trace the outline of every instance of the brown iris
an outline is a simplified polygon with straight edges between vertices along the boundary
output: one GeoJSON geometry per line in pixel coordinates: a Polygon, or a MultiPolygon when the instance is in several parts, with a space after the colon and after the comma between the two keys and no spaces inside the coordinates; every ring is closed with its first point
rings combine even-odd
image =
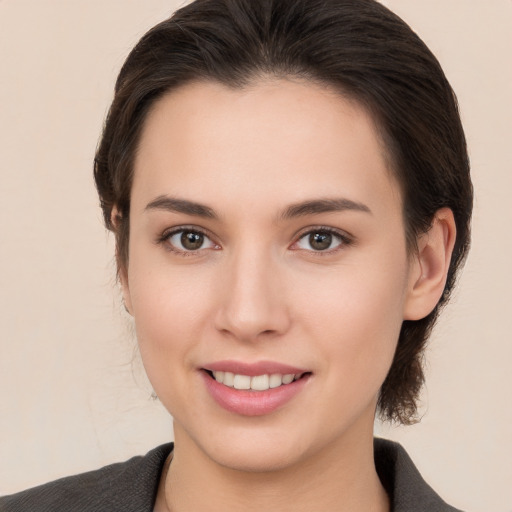
{"type": "Polygon", "coordinates": [[[311,247],[315,250],[321,251],[327,249],[331,246],[332,242],[332,234],[325,232],[317,232],[309,234],[309,243],[311,247]]]}
{"type": "Polygon", "coordinates": [[[200,233],[190,231],[186,231],[182,233],[180,241],[183,247],[188,250],[197,250],[201,248],[204,242],[204,235],[200,233]]]}

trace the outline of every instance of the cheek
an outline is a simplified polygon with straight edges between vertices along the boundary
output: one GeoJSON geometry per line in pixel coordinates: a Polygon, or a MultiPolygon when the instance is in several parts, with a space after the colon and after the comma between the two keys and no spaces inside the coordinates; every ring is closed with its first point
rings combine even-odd
{"type": "Polygon", "coordinates": [[[193,363],[198,347],[198,341],[201,337],[202,326],[198,321],[202,305],[201,296],[193,286],[188,286],[177,278],[170,280],[163,273],[156,273],[137,274],[132,283],[131,293],[136,333],[141,358],[147,375],[152,386],[162,403],[173,417],[182,417],[185,405],[192,399],[194,391],[190,385],[190,377],[196,370],[193,363]]]}
{"type": "Polygon", "coordinates": [[[349,388],[365,388],[378,390],[389,370],[396,347],[401,326],[406,277],[402,266],[397,266],[394,272],[391,264],[387,269],[380,267],[367,267],[359,271],[354,268],[341,270],[333,275],[327,280],[307,283],[307,287],[314,290],[307,301],[303,301],[301,315],[309,332],[309,336],[316,340],[318,349],[323,352],[333,370],[328,372],[329,378],[343,380],[343,385],[349,388]]]}
{"type": "Polygon", "coordinates": [[[155,262],[144,266],[142,258],[133,257],[131,263],[129,278],[132,307],[139,347],[143,361],[151,381],[161,374],[169,373],[172,367],[174,373],[190,367],[190,355],[198,343],[207,324],[208,315],[205,311],[211,306],[211,294],[208,282],[201,273],[188,272],[155,262]]]}

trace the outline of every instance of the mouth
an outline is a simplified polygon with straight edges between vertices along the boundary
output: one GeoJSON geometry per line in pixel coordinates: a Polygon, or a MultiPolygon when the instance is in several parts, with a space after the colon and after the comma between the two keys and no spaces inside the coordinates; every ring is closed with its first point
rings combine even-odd
{"type": "Polygon", "coordinates": [[[244,416],[260,416],[272,413],[280,409],[290,402],[298,395],[302,395],[313,375],[311,371],[273,361],[261,361],[250,363],[232,360],[213,362],[202,367],[200,372],[208,392],[215,402],[229,412],[244,416]]]}
{"type": "Polygon", "coordinates": [[[207,374],[218,383],[230,388],[237,390],[242,390],[260,392],[278,388],[286,386],[311,374],[311,372],[291,373],[276,373],[256,375],[248,375],[219,370],[211,370],[203,369],[207,374]]]}
{"type": "Polygon", "coordinates": [[[247,373],[237,373],[224,370],[203,369],[202,373],[206,388],[216,403],[229,412],[244,416],[260,416],[270,414],[282,408],[295,397],[303,392],[312,374],[311,372],[289,373],[263,373],[259,371],[247,371],[247,373]]]}

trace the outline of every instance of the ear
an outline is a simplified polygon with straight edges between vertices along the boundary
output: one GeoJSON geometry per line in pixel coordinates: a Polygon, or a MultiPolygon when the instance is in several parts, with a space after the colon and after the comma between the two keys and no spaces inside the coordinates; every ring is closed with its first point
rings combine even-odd
{"type": "Polygon", "coordinates": [[[121,220],[121,215],[117,207],[115,205],[112,209],[110,218],[116,237],[116,261],[118,277],[122,289],[123,299],[123,304],[127,312],[133,316],[132,311],[131,297],[129,289],[128,274],[128,270],[119,253],[118,238],[118,234],[119,224],[121,220]]]}
{"type": "Polygon", "coordinates": [[[428,232],[419,237],[417,252],[413,255],[409,271],[409,284],[404,309],[404,320],[418,320],[427,316],[435,307],[441,298],[446,281],[456,236],[456,228],[453,213],[450,208],[443,208],[437,211],[428,232]]]}

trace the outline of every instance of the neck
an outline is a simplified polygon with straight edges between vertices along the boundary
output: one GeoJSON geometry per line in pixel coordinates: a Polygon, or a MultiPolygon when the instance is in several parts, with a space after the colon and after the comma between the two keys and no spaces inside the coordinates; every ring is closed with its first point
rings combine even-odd
{"type": "Polygon", "coordinates": [[[243,510],[247,512],[266,510],[278,510],[282,512],[302,512],[316,510],[324,512],[357,512],[362,511],[389,512],[389,500],[375,470],[373,454],[373,438],[371,433],[363,438],[360,434],[357,439],[346,439],[342,442],[337,442],[313,457],[305,458],[301,462],[280,470],[265,472],[246,472],[220,466],[208,456],[186,436],[177,435],[173,460],[164,485],[167,498],[167,508],[172,512],[196,510],[207,510],[211,512],[224,512],[228,510],[243,510]]]}

